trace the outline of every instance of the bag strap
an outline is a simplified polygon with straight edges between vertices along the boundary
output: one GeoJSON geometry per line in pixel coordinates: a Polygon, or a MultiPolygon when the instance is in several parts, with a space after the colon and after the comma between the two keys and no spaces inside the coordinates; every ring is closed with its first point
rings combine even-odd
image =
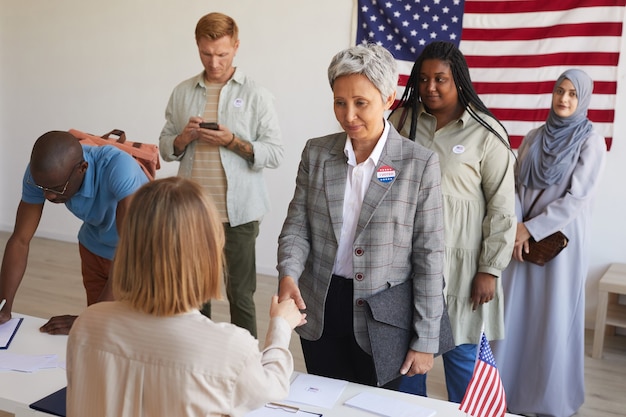
{"type": "Polygon", "coordinates": [[[543,188],[534,200],[527,212],[527,213],[524,217],[524,221],[527,220],[527,217],[530,213],[534,207],[539,198],[540,198],[545,191],[543,188]]]}
{"type": "Polygon", "coordinates": [[[406,121],[408,114],[408,107],[404,106],[403,108],[402,106],[402,110],[399,122],[398,123],[399,129],[401,129],[406,121]]]}
{"type": "Polygon", "coordinates": [[[125,143],[126,139],[126,136],[124,131],[117,129],[113,129],[113,130],[101,136],[101,137],[105,139],[109,139],[109,136],[112,135],[118,136],[120,138],[116,141],[121,144],[125,143]]]}

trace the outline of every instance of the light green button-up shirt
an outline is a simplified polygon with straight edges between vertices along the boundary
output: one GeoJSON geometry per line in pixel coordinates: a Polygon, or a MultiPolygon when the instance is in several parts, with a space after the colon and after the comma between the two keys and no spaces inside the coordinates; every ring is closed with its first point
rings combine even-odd
{"type": "MultiPolygon", "coordinates": [[[[272,96],[267,90],[259,86],[237,68],[232,77],[221,90],[218,106],[218,123],[225,125],[239,138],[251,142],[254,153],[254,163],[249,163],[235,153],[223,147],[219,148],[220,156],[227,179],[226,203],[230,225],[233,227],[260,219],[270,210],[269,196],[262,174],[263,168],[277,168],[284,158],[284,150],[281,138],[281,132],[272,96]]],[[[194,159],[196,142],[192,141],[181,155],[174,155],[174,139],[181,133],[191,117],[202,114],[206,103],[206,89],[202,73],[178,84],[172,93],[166,109],[166,122],[159,139],[161,157],[166,161],[180,161],[178,176],[190,178],[194,159]]]]}
{"type": "MultiPolygon", "coordinates": [[[[495,299],[473,311],[470,298],[472,280],[477,272],[485,272],[498,277],[511,259],[517,224],[515,212],[514,156],[500,140],[477,121],[466,110],[460,118],[436,131],[436,118],[430,114],[420,105],[415,141],[438,153],[442,172],[442,188],[444,207],[444,231],[446,251],[444,272],[449,313],[456,344],[479,343],[483,321],[487,337],[492,340],[504,338],[503,303],[502,286],[498,278],[495,299]]],[[[503,128],[492,118],[481,112],[477,113],[503,137],[507,138],[503,128]]],[[[399,133],[408,137],[410,128],[410,116],[399,133]]],[[[402,112],[398,109],[389,120],[396,126],[402,112]]]]}

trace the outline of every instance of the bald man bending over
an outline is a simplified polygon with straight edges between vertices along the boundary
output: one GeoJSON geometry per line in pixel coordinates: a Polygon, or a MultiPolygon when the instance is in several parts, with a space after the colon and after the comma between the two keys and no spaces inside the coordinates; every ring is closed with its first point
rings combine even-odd
{"type": "MultiPolygon", "coordinates": [[[[0,312],[0,324],[10,320],[14,297],[25,273],[30,243],[38,227],[46,200],[55,203],[62,203],[77,217],[83,221],[78,236],[81,267],[88,305],[100,301],[112,299],[108,278],[110,266],[118,240],[118,229],[125,215],[131,195],[148,180],[137,162],[128,154],[112,146],[97,147],[81,145],[73,135],[64,131],[51,131],[41,136],[35,143],[23,178],[22,197],[18,206],[14,230],[7,242],[0,272],[0,299],[6,299],[6,303],[0,312]]],[[[40,330],[52,334],[68,334],[76,316],[65,315],[52,317],[40,330]]]]}

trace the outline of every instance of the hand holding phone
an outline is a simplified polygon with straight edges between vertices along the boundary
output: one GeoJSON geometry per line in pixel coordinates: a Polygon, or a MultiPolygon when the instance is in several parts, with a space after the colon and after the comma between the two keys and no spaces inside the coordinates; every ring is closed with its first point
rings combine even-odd
{"type": "Polygon", "coordinates": [[[199,124],[200,128],[201,128],[213,130],[219,130],[219,126],[218,123],[214,122],[202,122],[199,124]]]}

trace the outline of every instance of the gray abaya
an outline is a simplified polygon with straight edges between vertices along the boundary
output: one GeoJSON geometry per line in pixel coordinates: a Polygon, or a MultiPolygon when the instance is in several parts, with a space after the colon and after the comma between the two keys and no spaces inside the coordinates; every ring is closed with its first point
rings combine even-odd
{"type": "MultiPolygon", "coordinates": [[[[592,204],[604,163],[606,150],[604,138],[592,131],[583,141],[563,183],[550,185],[537,202],[526,225],[532,236],[538,241],[560,229],[569,239],[569,244],[558,256],[543,267],[526,262],[512,261],[502,275],[505,305],[505,340],[493,342],[496,361],[504,384],[509,410],[514,413],[533,413],[558,417],[565,417],[575,414],[584,401],[584,321],[585,281],[587,277],[589,233],[592,204]]],[[[518,184],[516,210],[520,221],[540,191],[518,184]]],[[[523,160],[531,144],[531,140],[523,143],[519,150],[519,164],[523,160]]]]}

